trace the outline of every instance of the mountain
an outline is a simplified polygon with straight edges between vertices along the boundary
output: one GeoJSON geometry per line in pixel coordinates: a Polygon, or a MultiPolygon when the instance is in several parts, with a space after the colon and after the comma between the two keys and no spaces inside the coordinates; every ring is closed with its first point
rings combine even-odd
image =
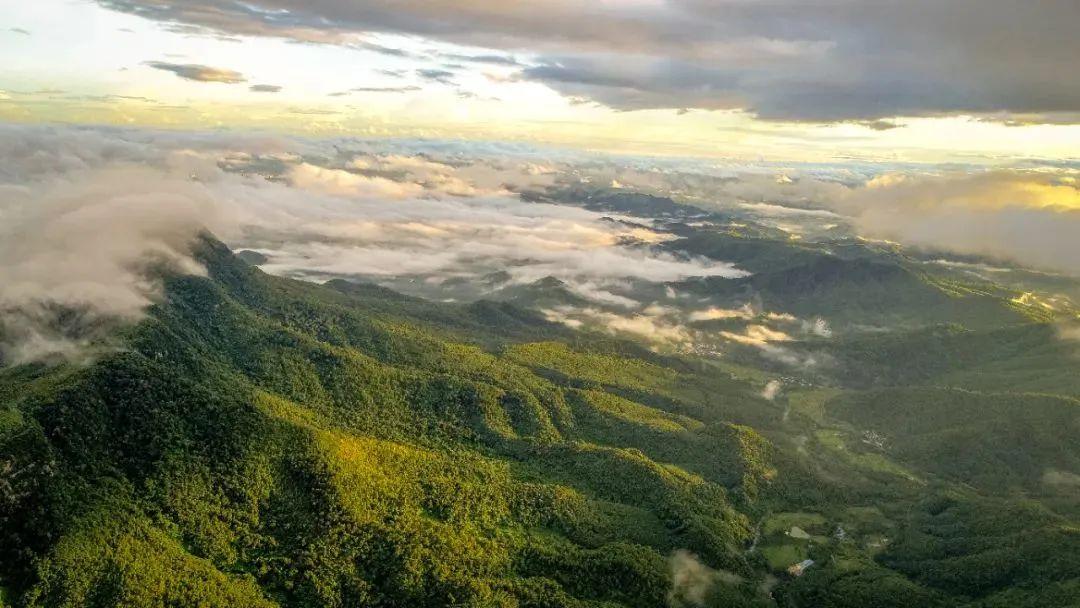
{"type": "MultiPolygon", "coordinates": [[[[522,288],[510,302],[436,303],[340,279],[318,285],[267,275],[208,235],[194,245],[207,276],[164,274],[164,296],[139,323],[94,346],[90,361],[23,364],[0,369],[0,604],[22,606],[835,606],[1070,606],[1080,601],[1080,458],[1074,441],[1080,422],[1076,396],[1054,386],[1070,366],[1063,357],[1054,374],[1043,374],[1053,330],[992,299],[1006,323],[996,329],[957,327],[853,336],[829,345],[831,357],[849,369],[826,382],[780,377],[781,391],[766,390],[774,371],[662,352],[620,338],[570,330],[525,307],[532,298],[571,299],[564,286],[548,279],[522,288]],[[985,379],[1011,362],[1010,377],[1031,379],[1021,391],[985,379]]],[[[770,302],[797,301],[825,307],[861,290],[862,299],[837,313],[851,317],[895,309],[911,320],[926,310],[963,314],[939,288],[903,266],[823,255],[732,282],[770,302]]]]}
{"type": "Polygon", "coordinates": [[[945,323],[958,323],[969,327],[992,328],[1036,319],[1047,320],[1054,318],[1053,312],[1015,302],[1024,292],[969,277],[962,279],[919,264],[905,255],[864,244],[847,242],[805,243],[748,237],[707,230],[696,230],[669,246],[689,253],[732,262],[754,273],[734,281],[712,277],[695,277],[676,284],[677,289],[735,304],[755,299],[768,309],[803,316],[821,315],[838,325],[859,325],[885,328],[914,327],[945,323]]]}

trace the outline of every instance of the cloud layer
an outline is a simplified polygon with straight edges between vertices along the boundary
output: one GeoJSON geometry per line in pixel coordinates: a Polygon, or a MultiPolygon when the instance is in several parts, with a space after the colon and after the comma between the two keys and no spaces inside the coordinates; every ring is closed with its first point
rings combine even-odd
{"type": "Polygon", "coordinates": [[[73,349],[71,328],[57,325],[58,312],[76,311],[86,328],[102,322],[134,319],[159,294],[147,266],[166,264],[185,272],[201,271],[187,255],[186,245],[204,226],[234,247],[258,250],[269,258],[264,270],[316,281],[334,277],[389,281],[396,287],[436,295],[444,281],[475,282],[474,296],[484,289],[524,285],[553,275],[588,297],[615,298],[607,286],[628,280],[673,281],[692,276],[740,276],[742,272],[723,262],[678,256],[652,246],[668,236],[576,207],[526,202],[504,189],[506,180],[541,184],[551,179],[530,162],[453,159],[453,165],[417,155],[344,150],[347,144],[240,137],[224,134],[182,134],[90,129],[3,127],[0,143],[0,285],[0,335],[4,361],[21,361],[73,349]]]}
{"type": "MultiPolygon", "coordinates": [[[[520,77],[545,83],[569,96],[585,97],[620,109],[659,108],[747,109],[765,118],[820,121],[861,120],[880,128],[888,124],[874,120],[895,116],[981,113],[998,120],[1072,120],[1080,109],[1080,81],[1071,69],[1080,49],[1074,26],[1080,19],[1080,5],[1070,0],[1027,3],[1021,8],[1012,0],[907,1],[834,0],[809,4],[795,0],[768,2],[673,0],[665,2],[585,2],[558,0],[528,3],[436,0],[422,2],[319,0],[258,0],[241,4],[230,0],[196,0],[180,3],[157,0],[97,0],[106,7],[166,22],[218,33],[281,37],[311,42],[362,45],[370,33],[402,34],[529,56],[520,77]]],[[[497,57],[504,66],[518,62],[508,55],[473,53],[477,57],[497,57]]]]}
{"type": "Polygon", "coordinates": [[[966,254],[977,254],[1010,259],[1032,266],[1080,275],[1080,191],[1073,173],[1009,170],[916,176],[886,175],[876,179],[839,202],[838,207],[856,218],[856,226],[865,235],[898,241],[906,244],[966,254]]]}
{"type": "Polygon", "coordinates": [[[331,140],[138,130],[0,126],[0,338],[6,360],[19,360],[72,346],[61,341],[71,327],[57,327],[57,311],[76,311],[80,327],[137,317],[158,292],[146,265],[163,264],[198,273],[184,247],[200,227],[208,228],[236,249],[251,249],[265,256],[264,271],[316,281],[339,277],[374,281],[407,292],[438,299],[527,298],[556,322],[637,337],[666,348],[707,353],[742,349],[793,367],[812,367],[819,362],[801,346],[832,336],[824,320],[772,313],[736,302],[684,297],[667,285],[692,277],[740,277],[747,273],[723,261],[686,255],[673,240],[679,228],[662,220],[594,212],[574,204],[592,191],[616,193],[626,189],[676,196],[715,213],[691,210],[706,231],[772,226],[826,247],[852,227],[860,234],[948,252],[994,256],[1079,274],[1080,197],[1075,170],[1061,167],[938,173],[858,168],[732,166],[593,156],[500,144],[451,142],[331,140]],[[517,193],[572,193],[564,204],[548,204],[517,193]]]}

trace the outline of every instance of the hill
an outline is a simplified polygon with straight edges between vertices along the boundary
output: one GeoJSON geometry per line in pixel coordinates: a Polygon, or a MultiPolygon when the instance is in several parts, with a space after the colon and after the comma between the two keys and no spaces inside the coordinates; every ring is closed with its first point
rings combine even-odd
{"type": "Polygon", "coordinates": [[[166,274],[163,298],[142,321],[100,345],[90,363],[30,364],[0,368],[0,584],[5,602],[28,606],[729,606],[996,605],[1068,605],[1078,588],[1076,495],[1062,491],[1080,471],[1067,434],[1075,404],[1066,399],[910,387],[869,392],[810,387],[764,396],[762,376],[692,358],[658,354],[638,344],[574,332],[510,303],[437,304],[373,286],[337,280],[318,285],[265,275],[207,235],[195,245],[208,276],[166,274]],[[883,428],[892,443],[884,450],[865,445],[864,430],[883,428]],[[1054,490],[1033,494],[1032,476],[1048,468],[1054,490]],[[816,563],[803,577],[787,574],[788,565],[807,557],[816,563]],[[1020,420],[1042,439],[1036,446],[1009,428],[1020,420]],[[933,457],[957,456],[949,466],[933,457]]]}

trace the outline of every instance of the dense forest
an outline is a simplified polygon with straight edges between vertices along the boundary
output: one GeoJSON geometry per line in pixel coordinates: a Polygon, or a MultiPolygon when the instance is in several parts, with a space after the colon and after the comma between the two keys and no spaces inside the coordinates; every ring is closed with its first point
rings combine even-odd
{"type": "MultiPolygon", "coordinates": [[[[752,358],[713,360],[647,348],[633,341],[555,324],[519,302],[434,303],[366,284],[337,280],[320,285],[269,276],[206,235],[196,246],[207,277],[164,272],[164,297],[143,320],[92,343],[92,360],[9,365],[0,369],[0,606],[154,606],[851,607],[1080,607],[1080,395],[1075,361],[1045,319],[1023,317],[981,295],[958,304],[941,284],[930,288],[903,265],[881,269],[871,260],[802,254],[809,270],[776,260],[766,271],[723,287],[818,309],[842,300],[851,318],[930,316],[931,327],[834,339],[823,347],[845,372],[788,383],[780,394],[765,389],[776,372],[752,358]],[[972,326],[950,325],[956,306],[966,306],[972,326]]],[[[737,255],[730,238],[682,243],[684,247],[737,255]]],[[[700,280],[682,289],[717,289],[700,280]]],[[[783,253],[754,250],[746,258],[783,253]]]]}

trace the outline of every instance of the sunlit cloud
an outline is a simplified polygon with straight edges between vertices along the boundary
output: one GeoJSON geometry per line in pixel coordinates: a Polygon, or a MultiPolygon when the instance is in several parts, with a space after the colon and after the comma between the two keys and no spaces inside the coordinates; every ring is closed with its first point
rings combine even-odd
{"type": "Polygon", "coordinates": [[[1038,267],[1080,274],[1080,204],[1080,192],[1075,171],[1040,171],[996,170],[983,172],[928,175],[887,174],[873,180],[847,197],[837,201],[837,207],[856,217],[856,226],[864,235],[894,240],[910,245],[955,252],[1002,257],[1038,267]]]}
{"type": "MultiPolygon", "coordinates": [[[[462,3],[443,0],[405,5],[387,0],[360,3],[271,0],[243,3],[220,0],[167,3],[157,0],[98,0],[107,8],[219,35],[259,36],[348,46],[403,56],[416,55],[369,40],[372,34],[400,35],[484,50],[445,53],[442,61],[517,67],[519,53],[532,56],[518,77],[550,86],[567,97],[588,99],[616,109],[675,109],[743,110],[771,120],[849,122],[873,131],[896,130],[896,116],[982,115],[992,120],[1010,120],[1009,116],[1066,116],[1080,113],[1080,84],[1060,71],[1079,51],[1072,26],[1080,16],[1074,3],[1040,3],[1018,13],[1009,0],[964,1],[947,5],[927,0],[899,3],[870,3],[855,10],[843,5],[808,6],[795,0],[769,3],[583,3],[549,2],[534,4],[462,3]],[[989,35],[1007,23],[1011,35],[1005,39],[989,35]]],[[[445,83],[449,76],[425,77],[445,83]]]]}

